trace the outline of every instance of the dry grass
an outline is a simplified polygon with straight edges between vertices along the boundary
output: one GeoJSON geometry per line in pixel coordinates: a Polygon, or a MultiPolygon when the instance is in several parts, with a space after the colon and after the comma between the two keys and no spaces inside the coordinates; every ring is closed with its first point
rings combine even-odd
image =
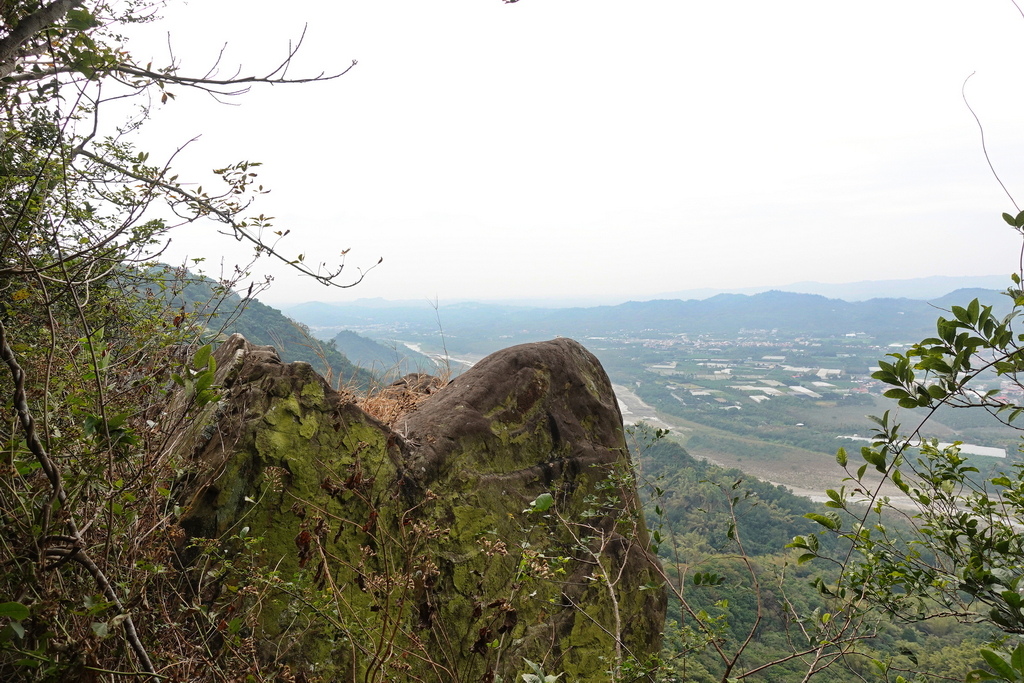
{"type": "Polygon", "coordinates": [[[403,415],[413,410],[421,403],[448,383],[444,378],[422,373],[410,373],[391,384],[370,392],[356,399],[356,404],[367,413],[388,427],[393,427],[403,415]]]}
{"type": "MultiPolygon", "coordinates": [[[[341,383],[341,378],[335,378],[330,364],[319,341],[308,334],[308,330],[301,326],[295,325],[296,329],[305,340],[299,344],[311,350],[323,363],[326,370],[325,378],[329,386],[335,387],[344,399],[353,403],[387,427],[394,427],[401,417],[414,409],[423,401],[449,383],[452,374],[450,366],[446,360],[438,376],[416,372],[406,374],[388,384],[382,383],[363,391],[351,384],[347,386],[341,383]]],[[[387,378],[400,376],[400,364],[380,374],[386,383],[387,378]]]]}

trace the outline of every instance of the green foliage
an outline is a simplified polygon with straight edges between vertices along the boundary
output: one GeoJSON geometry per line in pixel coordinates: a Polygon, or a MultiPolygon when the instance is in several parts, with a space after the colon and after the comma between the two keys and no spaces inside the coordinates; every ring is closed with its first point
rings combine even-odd
{"type": "Polygon", "coordinates": [[[1018,683],[1024,680],[1024,644],[1018,644],[1011,652],[997,652],[983,647],[980,652],[991,672],[980,669],[973,670],[966,677],[966,683],[974,683],[980,681],[1002,681],[1006,683],[1018,683]]]}
{"type": "MultiPolygon", "coordinates": [[[[813,533],[822,526],[803,515],[819,516],[829,524],[847,528],[854,521],[837,505],[849,492],[834,490],[827,513],[806,499],[733,470],[726,470],[692,458],[672,439],[653,438],[653,430],[636,427],[639,460],[648,482],[646,486],[648,525],[662,536],[659,553],[666,568],[666,581],[676,594],[670,605],[661,665],[664,679],[719,683],[729,677],[741,680],[772,681],[802,680],[814,656],[793,657],[788,653],[811,652],[849,638],[845,655],[813,675],[815,680],[851,683],[874,677],[895,681],[898,675],[913,678],[911,671],[926,671],[935,676],[962,680],[968,671],[983,665],[977,649],[992,637],[992,630],[977,626],[946,627],[943,619],[900,627],[886,623],[877,611],[849,609],[848,598],[835,596],[833,588],[851,544],[833,532],[813,533]],[[791,547],[802,548],[796,558],[780,549],[795,534],[791,547]],[[833,568],[824,570],[809,561],[826,557],[833,568]],[[787,540],[772,534],[781,528],[787,540]]],[[[912,527],[888,515],[886,526],[905,534],[912,527]]]]}
{"type": "Polygon", "coordinates": [[[535,500],[531,502],[529,508],[523,511],[526,512],[539,513],[548,511],[554,503],[554,497],[549,493],[542,493],[535,500]]]}
{"type": "MultiPolygon", "coordinates": [[[[924,438],[931,418],[941,409],[977,410],[1006,425],[1018,427],[1024,408],[1014,397],[1024,390],[1020,344],[1024,337],[1014,329],[1024,309],[1020,276],[1007,293],[1013,306],[1005,316],[995,316],[992,308],[975,299],[965,306],[954,306],[936,322],[936,334],[881,362],[872,377],[890,386],[884,395],[921,420],[906,434],[893,411],[871,418],[876,426],[869,445],[862,448],[858,464],[841,448],[835,458],[847,475],[842,488],[827,490],[829,512],[805,514],[827,534],[849,543],[850,554],[839,559],[822,552],[816,535],[798,535],[788,546],[800,550],[800,563],[820,558],[830,560],[840,573],[831,580],[817,579],[819,590],[851,608],[877,607],[897,619],[918,622],[949,616],[965,623],[986,623],[1009,634],[1024,633],[1024,548],[1020,535],[1020,520],[1024,518],[1024,461],[1010,462],[1002,470],[982,469],[960,452],[959,444],[946,445],[924,438]],[[983,373],[992,373],[1002,381],[1001,389],[975,388],[983,373]],[[883,486],[896,490],[903,502],[885,495],[883,486]]],[[[1024,647],[998,644],[975,650],[988,668],[977,667],[965,674],[967,681],[1024,681],[1024,647]]],[[[1003,214],[1008,223],[1019,228],[1021,217],[1003,214]]]]}
{"type": "MultiPolygon", "coordinates": [[[[845,584],[859,587],[860,594],[896,615],[920,620],[937,613],[955,614],[963,619],[985,619],[1011,633],[1024,628],[1024,613],[1018,592],[1023,551],[1016,528],[1024,512],[1024,470],[1019,462],[1012,465],[1010,472],[985,479],[955,446],[941,447],[935,442],[917,442],[923,423],[906,438],[900,428],[889,411],[873,419],[877,426],[871,445],[860,449],[864,465],[852,472],[845,451],[836,457],[847,472],[850,488],[830,491],[828,506],[846,511],[857,521],[849,530],[841,530],[839,516],[807,515],[810,519],[851,542],[860,560],[846,566],[845,584]],[[901,512],[866,479],[868,465],[883,475],[917,507],[913,513],[901,512]],[[883,509],[906,518],[913,525],[910,537],[895,533],[880,520],[883,509]],[[871,504],[868,513],[856,513],[851,506],[859,500],[871,504]],[[913,446],[921,453],[917,458],[909,457],[913,446]]],[[[1023,301],[1018,290],[1009,291],[1015,306],[1008,316],[998,319],[975,299],[966,307],[952,306],[950,319],[939,317],[936,334],[903,353],[890,354],[894,362],[882,362],[874,377],[894,387],[885,394],[905,408],[935,409],[940,405],[985,409],[1011,424],[1023,410],[997,390],[975,391],[970,384],[983,369],[992,368],[1015,385],[1020,367],[1016,342],[1024,338],[1011,332],[1023,301]]],[[[814,552],[798,539],[793,546],[814,552]]]]}
{"type": "Polygon", "coordinates": [[[561,673],[556,675],[546,674],[540,664],[524,659],[524,663],[531,669],[532,673],[526,673],[520,675],[524,683],[556,683],[564,673],[561,673]]]}
{"type": "Polygon", "coordinates": [[[213,386],[216,376],[216,363],[212,355],[212,346],[208,344],[198,348],[193,357],[192,362],[184,365],[180,374],[176,373],[171,374],[172,381],[183,389],[187,401],[194,402],[198,408],[202,408],[217,399],[218,393],[213,386]]]}
{"type": "Polygon", "coordinates": [[[202,327],[202,339],[207,342],[220,340],[233,333],[242,334],[250,343],[273,346],[284,362],[306,361],[336,386],[367,387],[372,381],[371,375],[357,367],[331,343],[315,340],[306,327],[289,319],[279,311],[248,296],[244,299],[233,290],[230,282],[219,282],[200,274],[196,274],[180,269],[157,267],[147,272],[152,281],[139,295],[156,299],[172,310],[176,310],[184,323],[193,322],[202,327]]]}
{"type": "MultiPolygon", "coordinates": [[[[182,290],[183,273],[157,278],[150,265],[178,224],[207,221],[253,247],[255,256],[294,262],[262,238],[272,228],[266,215],[248,215],[252,196],[261,194],[254,161],[222,163],[206,190],[135,147],[132,136],[157,104],[173,103],[175,88],[197,88],[224,97],[240,91],[238,79],[213,81],[180,73],[178,67],[136,63],[121,34],[126,25],[154,20],[159,4],[133,0],[124,3],[9,1],[0,4],[0,193],[0,476],[0,597],[0,679],[29,681],[96,680],[104,676],[193,680],[260,679],[245,621],[259,603],[254,592],[224,607],[224,628],[212,618],[223,597],[208,594],[206,578],[183,564],[175,524],[182,482],[197,474],[169,450],[175,426],[162,421],[176,385],[186,396],[182,425],[219,398],[207,329],[212,317],[172,306],[165,292],[182,290]],[[108,108],[114,100],[132,104],[127,120],[108,108]]],[[[332,283],[341,270],[297,263],[293,267],[325,283],[332,283]]],[[[221,299],[248,274],[241,269],[211,299],[221,299]]],[[[249,555],[239,557],[231,573],[252,573],[249,555]]]]}

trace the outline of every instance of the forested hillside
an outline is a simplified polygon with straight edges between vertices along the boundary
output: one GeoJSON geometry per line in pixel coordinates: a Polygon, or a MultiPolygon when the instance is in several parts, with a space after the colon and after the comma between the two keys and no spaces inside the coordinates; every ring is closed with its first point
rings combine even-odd
{"type": "Polygon", "coordinates": [[[345,330],[334,336],[332,340],[334,346],[339,350],[356,366],[371,372],[376,376],[384,379],[391,378],[395,379],[410,372],[425,372],[429,374],[435,374],[439,372],[437,364],[425,355],[417,353],[396,341],[388,343],[376,341],[351,331],[345,330]]]}
{"type": "MultiPolygon", "coordinates": [[[[794,536],[814,534],[819,527],[804,515],[821,513],[821,506],[778,487],[755,479],[736,469],[726,469],[692,458],[683,448],[666,437],[650,443],[651,429],[641,426],[636,431],[648,503],[649,525],[661,535],[659,552],[671,578],[681,589],[670,605],[663,659],[678,681],[720,683],[733,657],[740,653],[730,671],[748,681],[800,681],[814,666],[815,647],[804,630],[832,606],[816,585],[817,579],[834,580],[838,575],[837,565],[797,564],[797,554],[786,548],[794,536]],[[782,661],[785,655],[806,647],[810,653],[782,661]]],[[[855,639],[833,651],[842,655],[813,679],[838,683],[894,679],[899,673],[926,672],[927,676],[915,680],[963,680],[967,673],[985,664],[978,650],[998,634],[991,626],[958,624],[949,618],[913,623],[893,623],[880,613],[865,615],[838,635],[855,639]]],[[[819,553],[841,564],[851,544],[826,533],[820,537],[819,553]]],[[[907,530],[906,521],[892,514],[887,523],[907,530]]]]}
{"type": "Polygon", "coordinates": [[[151,270],[150,279],[139,295],[150,294],[171,309],[176,309],[190,320],[200,321],[206,330],[206,339],[212,340],[236,333],[241,334],[252,343],[273,346],[286,362],[301,361],[309,363],[321,374],[330,378],[334,386],[367,386],[371,379],[371,372],[349,360],[332,342],[317,340],[305,326],[288,318],[277,309],[264,304],[254,297],[243,298],[229,288],[207,277],[162,267],[151,270]]]}

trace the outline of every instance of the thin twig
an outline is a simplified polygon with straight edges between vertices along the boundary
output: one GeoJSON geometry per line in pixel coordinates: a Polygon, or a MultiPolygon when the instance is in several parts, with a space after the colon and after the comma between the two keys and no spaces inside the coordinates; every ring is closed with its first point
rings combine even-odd
{"type": "Polygon", "coordinates": [[[976,72],[972,72],[963,82],[961,91],[964,102],[977,124],[979,129],[983,153],[987,163],[993,175],[1019,213],[1020,209],[1013,197],[1003,182],[995,169],[988,152],[985,140],[985,135],[984,128],[979,118],[967,99],[965,90],[967,83],[976,72]]]}

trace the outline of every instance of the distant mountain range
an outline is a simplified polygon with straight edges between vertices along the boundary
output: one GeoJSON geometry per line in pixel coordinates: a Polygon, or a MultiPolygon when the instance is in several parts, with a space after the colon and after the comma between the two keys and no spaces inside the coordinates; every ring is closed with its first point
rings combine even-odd
{"type": "Polygon", "coordinates": [[[925,300],[935,299],[959,289],[986,289],[1003,290],[1010,285],[1009,275],[987,275],[983,276],[936,276],[921,278],[890,280],[877,280],[835,284],[805,281],[782,286],[727,289],[694,289],[665,293],[652,298],[663,299],[705,299],[720,294],[726,293],[751,295],[774,290],[796,293],[815,294],[847,301],[864,301],[876,298],[903,298],[925,300]]]}
{"type": "Polygon", "coordinates": [[[477,303],[461,303],[441,306],[438,310],[428,304],[377,307],[361,304],[327,304],[315,301],[286,309],[288,315],[304,323],[321,336],[332,336],[338,329],[352,329],[368,335],[404,339],[445,336],[454,348],[483,352],[516,343],[556,336],[589,337],[677,333],[739,336],[746,330],[775,331],[788,336],[802,335],[828,337],[864,332],[883,343],[915,341],[934,333],[935,319],[953,304],[965,305],[976,297],[1002,314],[1010,309],[1010,300],[995,289],[962,289],[928,301],[905,298],[877,298],[864,301],[845,301],[812,294],[772,291],[751,295],[722,293],[704,300],[658,300],[583,308],[546,308],[477,303]]]}

